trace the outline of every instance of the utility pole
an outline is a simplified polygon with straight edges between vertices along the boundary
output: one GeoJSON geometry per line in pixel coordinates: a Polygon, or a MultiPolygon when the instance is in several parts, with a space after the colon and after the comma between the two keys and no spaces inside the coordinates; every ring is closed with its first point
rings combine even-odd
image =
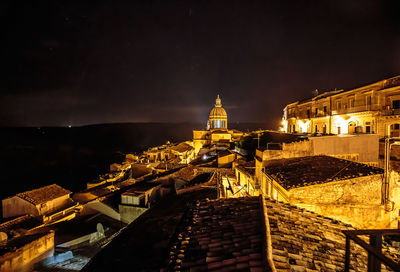
{"type": "Polygon", "coordinates": [[[218,168],[216,171],[216,180],[217,194],[217,199],[221,198],[220,197],[219,186],[219,173],[220,175],[218,168]]]}
{"type": "Polygon", "coordinates": [[[386,211],[390,211],[392,210],[392,206],[388,206],[393,203],[390,200],[390,153],[392,145],[400,145],[400,138],[391,138],[390,135],[390,125],[388,125],[387,130],[387,135],[389,135],[385,138],[384,169],[384,175],[383,198],[382,203],[384,206],[386,211]],[[395,140],[392,143],[391,142],[390,144],[391,140],[395,140]]]}

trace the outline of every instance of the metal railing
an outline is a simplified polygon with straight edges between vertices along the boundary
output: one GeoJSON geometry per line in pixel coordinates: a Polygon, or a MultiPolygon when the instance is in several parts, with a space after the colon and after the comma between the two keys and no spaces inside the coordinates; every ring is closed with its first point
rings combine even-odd
{"type": "Polygon", "coordinates": [[[395,271],[400,271],[400,263],[397,263],[383,254],[382,251],[382,245],[383,235],[393,235],[400,236],[400,229],[378,229],[376,230],[342,230],[346,237],[345,269],[345,272],[350,272],[350,264],[351,248],[350,244],[352,240],[368,252],[368,272],[381,272],[381,262],[387,266],[395,271]],[[368,244],[360,238],[358,236],[361,235],[365,235],[369,236],[369,244],[368,244]]]}
{"type": "Polygon", "coordinates": [[[382,111],[382,115],[386,116],[395,115],[400,115],[400,109],[386,109],[382,111]]]}
{"type": "Polygon", "coordinates": [[[332,110],[332,115],[342,114],[351,113],[361,112],[368,111],[374,111],[379,110],[379,107],[376,105],[370,105],[364,104],[366,105],[362,105],[353,107],[349,107],[338,109],[332,110]]]}

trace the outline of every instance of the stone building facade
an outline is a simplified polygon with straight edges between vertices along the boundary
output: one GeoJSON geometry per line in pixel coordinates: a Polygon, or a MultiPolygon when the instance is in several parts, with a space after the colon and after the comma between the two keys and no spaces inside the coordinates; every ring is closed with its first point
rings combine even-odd
{"type": "Polygon", "coordinates": [[[389,136],[394,137],[400,137],[400,75],[392,78],[387,79],[354,89],[346,90],[336,90],[322,93],[311,98],[299,101],[289,104],[285,107],[282,121],[283,131],[290,133],[311,133],[334,134],[376,133],[381,137],[389,136]]]}
{"type": "Polygon", "coordinates": [[[3,217],[7,218],[8,217],[18,216],[22,215],[27,214],[34,216],[47,215],[55,212],[66,207],[73,206],[74,203],[70,197],[71,191],[65,189],[55,184],[50,185],[46,186],[40,188],[18,194],[7,198],[2,200],[2,205],[3,217]]]}
{"type": "Polygon", "coordinates": [[[32,271],[34,263],[35,263],[45,258],[53,255],[54,251],[54,232],[53,231],[46,233],[41,233],[30,235],[25,236],[21,236],[9,241],[4,247],[0,247],[0,271],[4,272],[21,271],[21,272],[28,271],[32,271]]]}
{"type": "Polygon", "coordinates": [[[278,159],[299,157],[321,155],[326,155],[363,163],[374,166],[379,166],[379,136],[375,134],[359,134],[357,135],[343,135],[339,136],[335,135],[310,137],[301,141],[286,143],[281,143],[281,149],[277,150],[263,149],[256,149],[256,167],[258,171],[256,175],[260,173],[260,169],[271,159],[278,159]]]}

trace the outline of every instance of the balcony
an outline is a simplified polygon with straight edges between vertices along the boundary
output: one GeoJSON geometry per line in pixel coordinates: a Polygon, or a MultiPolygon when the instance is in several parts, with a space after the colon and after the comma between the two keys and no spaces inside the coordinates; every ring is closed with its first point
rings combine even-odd
{"type": "Polygon", "coordinates": [[[396,115],[400,115],[400,109],[386,109],[382,111],[382,115],[387,116],[396,115]]]}
{"type": "Polygon", "coordinates": [[[345,108],[340,109],[332,110],[332,115],[347,114],[360,112],[371,111],[375,111],[379,110],[379,107],[376,105],[363,105],[361,106],[345,108]]]}

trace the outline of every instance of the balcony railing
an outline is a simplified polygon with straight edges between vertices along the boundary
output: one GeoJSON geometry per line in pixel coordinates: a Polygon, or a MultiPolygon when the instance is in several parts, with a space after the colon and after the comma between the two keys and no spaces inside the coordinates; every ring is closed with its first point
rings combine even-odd
{"type": "Polygon", "coordinates": [[[382,115],[386,116],[395,115],[400,115],[400,109],[386,109],[382,111],[382,115]]]}
{"type": "Polygon", "coordinates": [[[400,264],[394,261],[382,253],[382,235],[393,235],[400,236],[400,229],[381,229],[379,230],[344,230],[343,232],[346,236],[346,242],[345,265],[345,272],[350,271],[350,263],[351,249],[350,244],[352,240],[368,252],[368,272],[381,272],[381,262],[395,271],[400,271],[400,264]],[[368,244],[357,236],[362,235],[369,236],[369,244],[368,244]]]}
{"type": "Polygon", "coordinates": [[[376,105],[361,105],[363,106],[351,107],[345,108],[333,110],[332,113],[332,115],[343,114],[354,113],[359,112],[370,111],[374,111],[379,110],[379,107],[376,105]]]}
{"type": "Polygon", "coordinates": [[[320,111],[317,112],[319,113],[311,112],[308,114],[303,111],[291,113],[292,114],[287,114],[287,118],[294,118],[298,117],[300,119],[307,119],[321,117],[329,116],[331,114],[333,115],[348,114],[360,112],[371,111],[381,111],[383,115],[400,115],[400,109],[383,109],[382,111],[382,107],[374,104],[372,105],[364,105],[353,107],[349,107],[338,109],[334,109],[331,111],[329,111],[329,108],[326,112],[320,111]]]}

